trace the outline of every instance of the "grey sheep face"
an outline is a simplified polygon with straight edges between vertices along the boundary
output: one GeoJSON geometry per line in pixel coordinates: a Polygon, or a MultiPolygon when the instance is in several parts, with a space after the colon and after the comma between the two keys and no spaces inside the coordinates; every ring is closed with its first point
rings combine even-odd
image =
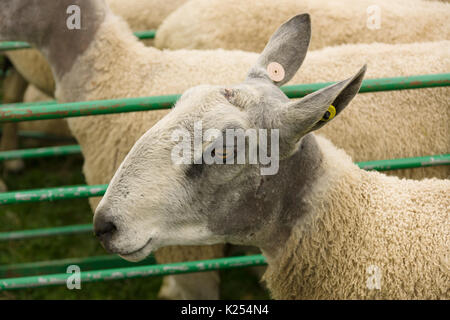
{"type": "MultiPolygon", "coordinates": [[[[43,36],[43,32],[38,32],[49,28],[52,22],[45,14],[45,1],[34,0],[30,1],[20,0],[2,0],[0,3],[0,41],[29,41],[33,38],[37,40],[43,36]]],[[[51,9],[47,14],[51,15],[52,11],[51,9]]]]}
{"type": "Polygon", "coordinates": [[[115,174],[94,216],[95,232],[106,249],[132,261],[141,260],[154,250],[168,245],[200,245],[227,242],[260,246],[286,232],[286,228],[295,218],[295,203],[302,194],[297,188],[311,182],[313,164],[320,162],[320,153],[310,132],[322,126],[331,115],[327,113],[332,104],[336,114],[340,113],[358,91],[365,71],[365,66],[354,77],[325,88],[296,101],[289,100],[279,88],[295,74],[306,55],[310,37],[310,15],[304,14],[293,17],[276,31],[243,83],[230,87],[205,85],[192,88],[184,93],[170,113],[144,134],[135,144],[115,174]],[[262,153],[272,156],[272,163],[262,161],[262,153]],[[275,170],[267,171],[276,162],[275,170]],[[256,153],[257,161],[251,161],[256,153]]]}
{"type": "Polygon", "coordinates": [[[52,0],[2,0],[0,3],[0,41],[26,41],[36,44],[40,44],[52,41],[63,41],[67,37],[69,42],[73,34],[77,33],[81,34],[90,32],[93,24],[103,16],[107,6],[103,0],[60,0],[56,1],[52,0]],[[79,13],[80,23],[79,28],[74,28],[70,26],[71,16],[75,13],[79,13]],[[53,37],[55,31],[60,35],[53,37]],[[73,10],[75,6],[77,11],[73,10]]]}
{"type": "Polygon", "coordinates": [[[70,70],[74,62],[90,45],[99,27],[104,20],[109,10],[106,4],[103,0],[1,0],[0,4],[0,41],[25,41],[40,48],[45,57],[50,63],[55,77],[60,78],[70,70]],[[73,23],[74,15],[77,15],[77,24],[73,23]]]}

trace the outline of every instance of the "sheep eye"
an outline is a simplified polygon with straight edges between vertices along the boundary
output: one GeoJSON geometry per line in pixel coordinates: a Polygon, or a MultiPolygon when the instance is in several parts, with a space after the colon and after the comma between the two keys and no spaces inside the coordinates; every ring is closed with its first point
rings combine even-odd
{"type": "Polygon", "coordinates": [[[224,160],[225,160],[230,156],[234,154],[234,158],[235,156],[236,158],[237,148],[236,146],[224,146],[222,150],[216,150],[218,151],[214,154],[217,154],[218,157],[224,160]]]}

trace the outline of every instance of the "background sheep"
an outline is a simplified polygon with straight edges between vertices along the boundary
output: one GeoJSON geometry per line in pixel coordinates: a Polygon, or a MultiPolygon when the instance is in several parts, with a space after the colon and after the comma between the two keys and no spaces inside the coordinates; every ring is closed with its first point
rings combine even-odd
{"type": "MultiPolygon", "coordinates": [[[[4,78],[2,87],[3,91],[2,99],[2,103],[12,103],[21,102],[27,85],[25,81],[21,75],[15,70],[11,70],[4,78]]],[[[17,125],[6,124],[2,126],[2,134],[0,150],[5,150],[16,149],[18,145],[17,125]]],[[[8,161],[8,168],[12,171],[20,170],[24,163],[20,160],[15,159],[8,161]]]]}
{"type": "MultiPolygon", "coordinates": [[[[128,24],[133,31],[140,31],[153,29],[157,29],[161,22],[174,10],[187,1],[185,0],[134,0],[130,1],[118,0],[105,0],[108,5],[114,13],[122,17],[128,24]]],[[[55,84],[51,70],[46,60],[38,50],[23,49],[19,50],[6,51],[5,55],[10,59],[14,66],[26,80],[48,95],[53,97],[55,89],[55,84]]],[[[153,43],[153,39],[148,39],[143,41],[148,45],[153,43]]]]}
{"type": "MultiPolygon", "coordinates": [[[[20,81],[16,79],[10,84],[5,85],[11,89],[9,96],[13,102],[20,102],[25,90],[25,83],[27,82],[32,84],[49,96],[53,97],[55,89],[55,84],[51,70],[46,60],[39,51],[32,49],[6,51],[5,54],[12,62],[14,66],[23,77],[20,81]],[[15,90],[11,86],[16,86],[15,90]],[[12,93],[17,94],[12,97],[12,93]]],[[[112,11],[126,20],[134,32],[152,29],[156,29],[165,17],[171,12],[187,0],[135,0],[131,1],[117,0],[106,0],[112,11]]],[[[17,124],[5,124],[3,129],[6,133],[2,139],[2,150],[18,149],[17,124]]],[[[49,133],[48,129],[52,127],[51,131],[58,131],[67,133],[67,124],[61,120],[52,120],[44,122],[36,121],[32,127],[40,131],[49,133]]],[[[23,169],[23,160],[17,159],[4,162],[5,168],[10,171],[17,171],[23,169]]],[[[153,45],[153,39],[148,39],[143,42],[148,45],[153,45]]],[[[5,78],[5,83],[12,80],[5,78]]],[[[29,98],[33,98],[30,94],[29,98]]]]}
{"type": "Polygon", "coordinates": [[[311,14],[314,27],[312,35],[311,49],[319,49],[327,46],[351,43],[370,43],[374,42],[393,43],[408,43],[420,41],[450,40],[450,29],[447,22],[450,11],[450,4],[417,0],[381,0],[376,2],[369,0],[285,0],[275,1],[265,0],[261,1],[217,0],[191,0],[170,14],[159,27],[154,44],[159,48],[178,49],[182,48],[199,49],[211,49],[216,48],[237,49],[255,52],[260,52],[271,35],[282,22],[299,12],[307,12],[311,14]],[[378,7],[380,16],[380,28],[377,28],[372,18],[378,14],[378,7]]]}
{"type": "MultiPolygon", "coordinates": [[[[31,121],[19,122],[18,124],[19,130],[30,131],[38,131],[61,137],[71,137],[71,133],[65,120],[55,119],[49,120],[31,121]]],[[[33,85],[29,84],[27,88],[23,97],[23,102],[31,102],[48,101],[54,99],[54,98],[44,93],[38,89],[33,85]]]]}
{"type": "Polygon", "coordinates": [[[94,216],[94,230],[105,248],[132,261],[139,261],[154,250],[168,245],[230,243],[259,246],[267,258],[269,266],[265,279],[274,299],[357,299],[366,298],[399,299],[448,299],[450,277],[447,258],[450,226],[448,216],[450,180],[427,179],[423,181],[405,180],[359,169],[343,151],[336,148],[327,140],[309,132],[324,126],[328,120],[322,120],[331,104],[335,107],[338,115],[358,92],[366,67],[351,78],[311,94],[300,100],[292,102],[276,87],[283,83],[275,81],[269,70],[270,63],[279,62],[286,71],[286,82],[296,72],[307,50],[308,42],[304,31],[309,22],[304,14],[287,21],[274,35],[243,83],[233,86],[202,85],[188,90],[179,100],[174,109],[144,134],[133,147],[114,176],[94,216]],[[264,146],[250,144],[249,139],[242,150],[225,137],[225,129],[256,129],[279,130],[279,140],[270,140],[272,155],[274,145],[279,146],[279,171],[274,175],[262,175],[263,164],[250,164],[247,156],[244,164],[236,164],[237,152],[245,155],[264,146]],[[192,139],[197,122],[202,124],[203,135],[209,129],[217,130],[212,140],[201,139],[202,160],[213,153],[217,160],[232,160],[230,165],[194,163],[195,155],[185,163],[175,164],[171,151],[181,142],[173,139],[174,130],[184,130],[192,139]]]}
{"type": "MultiPolygon", "coordinates": [[[[10,30],[7,23],[0,27],[0,40],[12,39],[32,42],[41,50],[46,50],[58,84],[56,95],[59,101],[71,101],[168,94],[181,92],[185,89],[204,82],[229,83],[241,81],[244,72],[255,62],[256,54],[240,52],[214,51],[160,51],[152,47],[147,48],[137,41],[123,21],[109,12],[100,1],[77,0],[77,4],[87,6],[85,18],[93,37],[88,47],[84,52],[76,33],[71,36],[69,45],[73,56],[62,56],[60,48],[47,47],[45,43],[34,42],[38,39],[30,34],[21,34],[10,30]],[[101,14],[95,17],[89,14],[94,11],[101,14]]],[[[442,118],[429,129],[429,121],[443,110],[431,101],[428,108],[421,107],[425,98],[432,97],[438,100],[445,88],[431,89],[419,99],[411,91],[365,94],[357,97],[354,108],[344,112],[336,122],[346,123],[341,127],[349,133],[361,121],[351,111],[363,108],[373,122],[383,124],[383,130],[398,138],[394,141],[388,140],[382,142],[383,149],[374,148],[373,137],[368,141],[358,143],[368,155],[367,159],[384,158],[388,152],[397,153],[398,144],[410,145],[415,127],[428,128],[437,139],[428,140],[426,153],[432,154],[441,149],[447,128],[442,129],[442,118]],[[421,124],[402,121],[388,115],[394,106],[399,105],[396,99],[408,100],[421,124]]],[[[436,72],[449,64],[446,54],[449,42],[393,46],[379,44],[341,47],[341,58],[337,58],[336,51],[327,56],[324,51],[310,53],[305,62],[305,71],[314,70],[314,81],[327,81],[347,75],[349,69],[366,61],[375,66],[369,73],[370,77],[431,73],[436,72]],[[345,61],[345,64],[329,64],[332,60],[345,61]],[[387,51],[391,59],[384,58],[387,51]],[[406,52],[410,60],[406,63],[406,52]]],[[[90,117],[72,118],[68,120],[71,131],[80,143],[85,160],[84,173],[89,184],[108,183],[135,141],[168,111],[152,111],[90,117]]],[[[49,17],[47,12],[55,12],[48,9],[56,5],[63,8],[74,1],[61,1],[56,4],[51,1],[44,1],[37,7],[29,6],[29,15],[20,30],[26,30],[27,23],[31,24],[43,14],[47,17],[41,21],[57,24],[48,29],[55,44],[62,44],[57,40],[68,35],[57,25],[65,22],[65,18],[49,17]]],[[[166,248],[156,253],[159,263],[173,262],[175,257],[180,261],[212,258],[221,254],[221,246],[201,250],[166,248]]],[[[195,297],[217,297],[217,281],[215,275],[202,273],[178,277],[197,277],[197,282],[204,284],[195,297]]],[[[9,16],[14,16],[2,2],[0,13],[2,20],[8,22],[9,16]]],[[[292,83],[308,82],[303,72],[294,77],[292,83]]],[[[352,141],[340,141],[348,144],[348,150],[356,146],[352,141]]],[[[91,199],[92,208],[96,209],[99,199],[91,199]]],[[[40,25],[34,32],[43,32],[44,25],[40,25]]],[[[338,141],[336,133],[331,132],[332,136],[338,141]]]]}

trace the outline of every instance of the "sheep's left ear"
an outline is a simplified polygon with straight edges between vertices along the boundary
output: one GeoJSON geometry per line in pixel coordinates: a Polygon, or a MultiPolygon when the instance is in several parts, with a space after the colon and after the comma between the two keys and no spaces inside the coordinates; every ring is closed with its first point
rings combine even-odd
{"type": "Polygon", "coordinates": [[[289,81],[295,74],[301,65],[306,55],[311,37],[311,23],[309,14],[301,14],[292,18],[279,27],[277,31],[272,36],[265,48],[259,57],[256,63],[249,72],[246,79],[267,79],[279,87],[289,81]]]}
{"type": "Polygon", "coordinates": [[[280,111],[277,123],[281,124],[280,133],[280,137],[286,141],[295,142],[306,134],[323,126],[336,116],[345,108],[358,92],[361,86],[366,69],[365,64],[355,75],[348,79],[329,86],[310,94],[299,100],[291,102],[280,111]]]}

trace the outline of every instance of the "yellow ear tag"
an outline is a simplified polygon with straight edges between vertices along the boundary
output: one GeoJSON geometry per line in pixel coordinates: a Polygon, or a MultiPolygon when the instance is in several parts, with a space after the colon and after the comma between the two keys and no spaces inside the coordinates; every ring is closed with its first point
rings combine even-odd
{"type": "Polygon", "coordinates": [[[334,106],[332,105],[330,105],[327,111],[322,118],[321,121],[328,121],[332,119],[333,119],[336,114],[336,110],[334,106]]]}

